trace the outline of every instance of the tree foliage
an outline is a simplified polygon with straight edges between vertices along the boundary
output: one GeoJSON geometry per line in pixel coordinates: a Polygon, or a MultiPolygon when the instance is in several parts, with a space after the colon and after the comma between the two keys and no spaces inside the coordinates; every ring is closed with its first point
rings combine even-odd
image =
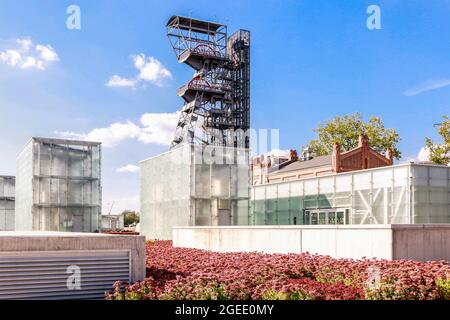
{"type": "Polygon", "coordinates": [[[129,226],[135,223],[138,223],[139,221],[139,215],[137,212],[133,211],[125,211],[124,214],[124,224],[125,226],[129,226]]]}
{"type": "Polygon", "coordinates": [[[317,156],[328,155],[332,153],[334,143],[339,143],[342,151],[348,151],[358,146],[358,140],[361,133],[365,132],[369,139],[369,144],[372,149],[376,151],[384,154],[388,149],[392,150],[394,158],[401,159],[401,153],[397,147],[400,137],[395,129],[386,129],[381,118],[372,116],[367,123],[359,112],[352,115],[336,116],[332,120],[328,120],[325,124],[321,124],[314,130],[317,134],[317,138],[309,142],[308,146],[317,156]]]}
{"type": "Polygon", "coordinates": [[[426,147],[429,152],[429,160],[438,164],[443,164],[448,165],[450,162],[450,118],[447,116],[443,116],[443,122],[438,125],[438,132],[442,139],[442,143],[434,143],[430,138],[426,137],[426,147]]]}

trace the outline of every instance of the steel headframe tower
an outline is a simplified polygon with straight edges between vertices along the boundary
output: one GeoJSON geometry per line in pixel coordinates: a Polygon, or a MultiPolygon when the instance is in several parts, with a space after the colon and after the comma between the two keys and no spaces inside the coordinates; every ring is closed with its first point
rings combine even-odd
{"type": "Polygon", "coordinates": [[[191,80],[177,91],[177,95],[183,98],[185,102],[180,115],[171,149],[175,148],[185,143],[249,148],[248,130],[250,126],[250,32],[246,30],[239,30],[229,37],[227,35],[227,25],[178,16],[172,16],[167,23],[167,35],[180,63],[185,63],[194,69],[195,73],[191,80]]]}

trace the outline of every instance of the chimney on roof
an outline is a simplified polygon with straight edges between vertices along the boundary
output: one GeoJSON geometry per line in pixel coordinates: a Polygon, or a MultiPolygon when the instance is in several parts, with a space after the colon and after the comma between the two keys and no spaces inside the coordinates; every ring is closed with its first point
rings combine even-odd
{"type": "Polygon", "coordinates": [[[288,160],[291,161],[297,161],[298,159],[298,155],[296,150],[295,149],[291,149],[290,151],[288,160]]]}
{"type": "Polygon", "coordinates": [[[313,158],[312,153],[312,151],[310,147],[305,147],[302,151],[301,160],[304,161],[311,160],[313,158]]]}
{"type": "Polygon", "coordinates": [[[269,155],[267,158],[266,166],[267,168],[271,168],[272,166],[272,157],[269,155]]]}
{"type": "Polygon", "coordinates": [[[341,152],[339,143],[335,142],[333,145],[332,162],[332,166],[333,172],[338,173],[340,172],[341,165],[340,164],[340,156],[341,152]]]}
{"type": "Polygon", "coordinates": [[[388,149],[386,152],[386,157],[389,161],[389,164],[392,165],[393,165],[393,153],[392,149],[388,149]]]}
{"type": "Polygon", "coordinates": [[[358,146],[362,149],[361,154],[361,161],[362,165],[361,169],[368,169],[370,165],[369,162],[370,149],[369,146],[369,139],[366,133],[362,132],[359,137],[359,141],[358,146]]]}
{"type": "Polygon", "coordinates": [[[369,142],[369,139],[366,133],[364,132],[360,134],[359,139],[358,147],[368,146],[369,142]]]}

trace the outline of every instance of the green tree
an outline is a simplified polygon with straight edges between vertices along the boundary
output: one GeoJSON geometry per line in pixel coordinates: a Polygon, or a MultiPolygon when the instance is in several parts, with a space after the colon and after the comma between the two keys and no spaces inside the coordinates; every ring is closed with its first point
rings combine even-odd
{"type": "Polygon", "coordinates": [[[392,150],[394,158],[401,159],[401,153],[397,147],[400,137],[395,129],[386,129],[381,118],[372,116],[367,123],[359,112],[352,115],[336,116],[331,120],[329,120],[324,124],[320,124],[314,130],[317,134],[317,138],[309,142],[308,146],[317,156],[324,155],[328,155],[332,153],[334,143],[339,143],[343,151],[348,151],[358,146],[358,139],[360,134],[364,132],[367,134],[371,148],[376,151],[384,154],[388,149],[392,150]]]}
{"type": "Polygon", "coordinates": [[[137,212],[133,211],[125,211],[123,212],[124,216],[124,226],[130,226],[131,224],[138,223],[139,221],[139,215],[137,212]]]}
{"type": "Polygon", "coordinates": [[[429,160],[435,163],[440,164],[448,165],[450,162],[450,118],[447,116],[443,116],[443,122],[438,125],[438,131],[443,141],[441,144],[435,143],[428,137],[426,139],[426,147],[429,151],[429,160]]]}

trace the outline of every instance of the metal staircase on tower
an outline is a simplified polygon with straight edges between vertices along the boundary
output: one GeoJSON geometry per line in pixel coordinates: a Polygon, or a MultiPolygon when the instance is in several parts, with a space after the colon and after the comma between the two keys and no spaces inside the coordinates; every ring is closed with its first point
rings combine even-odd
{"type": "Polygon", "coordinates": [[[171,146],[171,150],[185,143],[249,148],[249,138],[247,133],[250,127],[250,32],[246,30],[239,30],[228,38],[227,31],[227,26],[222,24],[178,16],[172,16],[167,23],[167,35],[179,62],[187,64],[194,69],[194,74],[188,83],[178,89],[177,95],[184,99],[184,103],[171,146]]]}

